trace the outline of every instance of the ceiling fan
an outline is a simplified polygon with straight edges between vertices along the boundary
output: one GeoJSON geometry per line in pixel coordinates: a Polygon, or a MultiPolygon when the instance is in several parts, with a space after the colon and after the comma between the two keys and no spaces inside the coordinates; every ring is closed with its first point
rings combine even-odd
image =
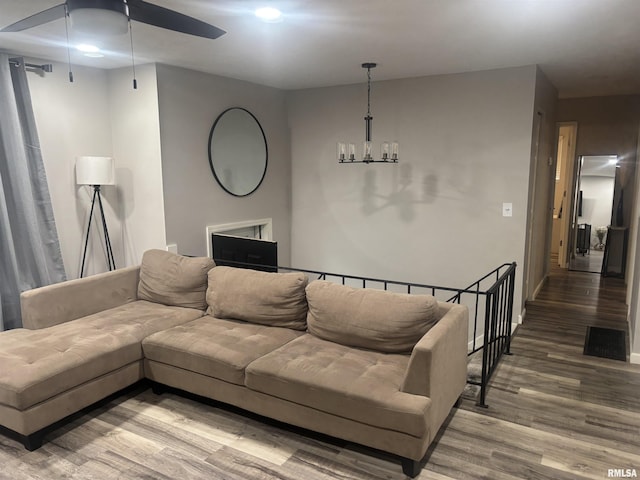
{"type": "Polygon", "coordinates": [[[226,33],[224,30],[184,14],[140,0],[67,0],[63,3],[30,16],[1,29],[0,32],[15,32],[25,30],[69,16],[73,29],[95,33],[126,33],[128,21],[132,20],[170,30],[201,37],[215,39],[226,33]]]}
{"type": "MultiPolygon", "coordinates": [[[[137,90],[137,84],[133,51],[133,40],[130,27],[130,19],[139,22],[178,32],[210,39],[215,39],[226,33],[224,30],[197,19],[172,10],[149,3],[142,0],[66,0],[65,3],[55,6],[30,16],[1,29],[0,32],[18,32],[60,19],[70,20],[72,29],[81,34],[87,34],[95,37],[129,33],[131,37],[131,52],[133,71],[133,88],[137,90]]],[[[69,61],[69,81],[73,82],[69,49],[69,33],[67,27],[67,49],[69,61]]]]}

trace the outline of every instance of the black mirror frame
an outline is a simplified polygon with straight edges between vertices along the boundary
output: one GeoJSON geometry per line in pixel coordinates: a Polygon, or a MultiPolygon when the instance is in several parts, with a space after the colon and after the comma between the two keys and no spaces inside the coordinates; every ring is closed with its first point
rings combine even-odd
{"type": "Polygon", "coordinates": [[[231,107],[228,108],[218,115],[211,128],[208,141],[208,155],[210,168],[217,182],[223,190],[232,195],[238,197],[245,197],[250,195],[258,189],[264,180],[267,171],[269,160],[268,145],[265,133],[260,122],[248,109],[241,107],[231,107]],[[212,141],[215,128],[218,123],[226,113],[233,110],[242,110],[250,115],[259,127],[265,147],[265,165],[260,180],[252,190],[245,194],[238,194],[231,191],[224,185],[216,173],[213,162],[212,149],[212,141]]]}

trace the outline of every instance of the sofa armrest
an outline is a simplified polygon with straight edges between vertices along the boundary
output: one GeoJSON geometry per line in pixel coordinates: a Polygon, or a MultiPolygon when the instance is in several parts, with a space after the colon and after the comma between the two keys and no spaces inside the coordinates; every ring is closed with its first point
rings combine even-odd
{"type": "Polygon", "coordinates": [[[467,365],[468,307],[461,305],[438,302],[441,318],[422,338],[413,349],[402,387],[402,391],[428,397],[432,400],[431,417],[432,432],[434,436],[465,387],[467,376],[467,365]]]}
{"type": "Polygon", "coordinates": [[[20,296],[23,327],[29,329],[41,329],[83,317],[136,300],[140,266],[134,266],[120,269],[83,278],[67,281],[30,290],[23,292],[20,296]]]}

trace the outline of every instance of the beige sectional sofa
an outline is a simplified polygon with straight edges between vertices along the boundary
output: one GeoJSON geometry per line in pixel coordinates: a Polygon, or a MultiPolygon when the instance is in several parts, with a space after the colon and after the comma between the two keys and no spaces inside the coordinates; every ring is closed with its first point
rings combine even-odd
{"type": "Polygon", "coordinates": [[[18,437],[28,449],[38,448],[51,425],[82,408],[143,379],[221,401],[274,419],[401,456],[405,474],[417,476],[427,449],[461,393],[466,381],[467,310],[464,306],[439,302],[427,295],[404,295],[369,289],[358,289],[317,280],[309,283],[304,273],[270,273],[215,266],[210,259],[182,257],[158,250],[146,252],[141,265],[25,292],[22,297],[24,328],[0,333],[0,424],[4,433],[18,437]]]}

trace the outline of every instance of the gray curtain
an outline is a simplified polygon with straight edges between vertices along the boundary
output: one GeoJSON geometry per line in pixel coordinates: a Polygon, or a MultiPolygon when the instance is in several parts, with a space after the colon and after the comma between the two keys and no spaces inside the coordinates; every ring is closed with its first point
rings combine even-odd
{"type": "Polygon", "coordinates": [[[24,63],[20,58],[18,67],[11,64],[7,55],[0,53],[0,307],[0,330],[21,327],[21,319],[19,298],[22,291],[65,280],[64,269],[43,162],[41,154],[24,63]]]}

